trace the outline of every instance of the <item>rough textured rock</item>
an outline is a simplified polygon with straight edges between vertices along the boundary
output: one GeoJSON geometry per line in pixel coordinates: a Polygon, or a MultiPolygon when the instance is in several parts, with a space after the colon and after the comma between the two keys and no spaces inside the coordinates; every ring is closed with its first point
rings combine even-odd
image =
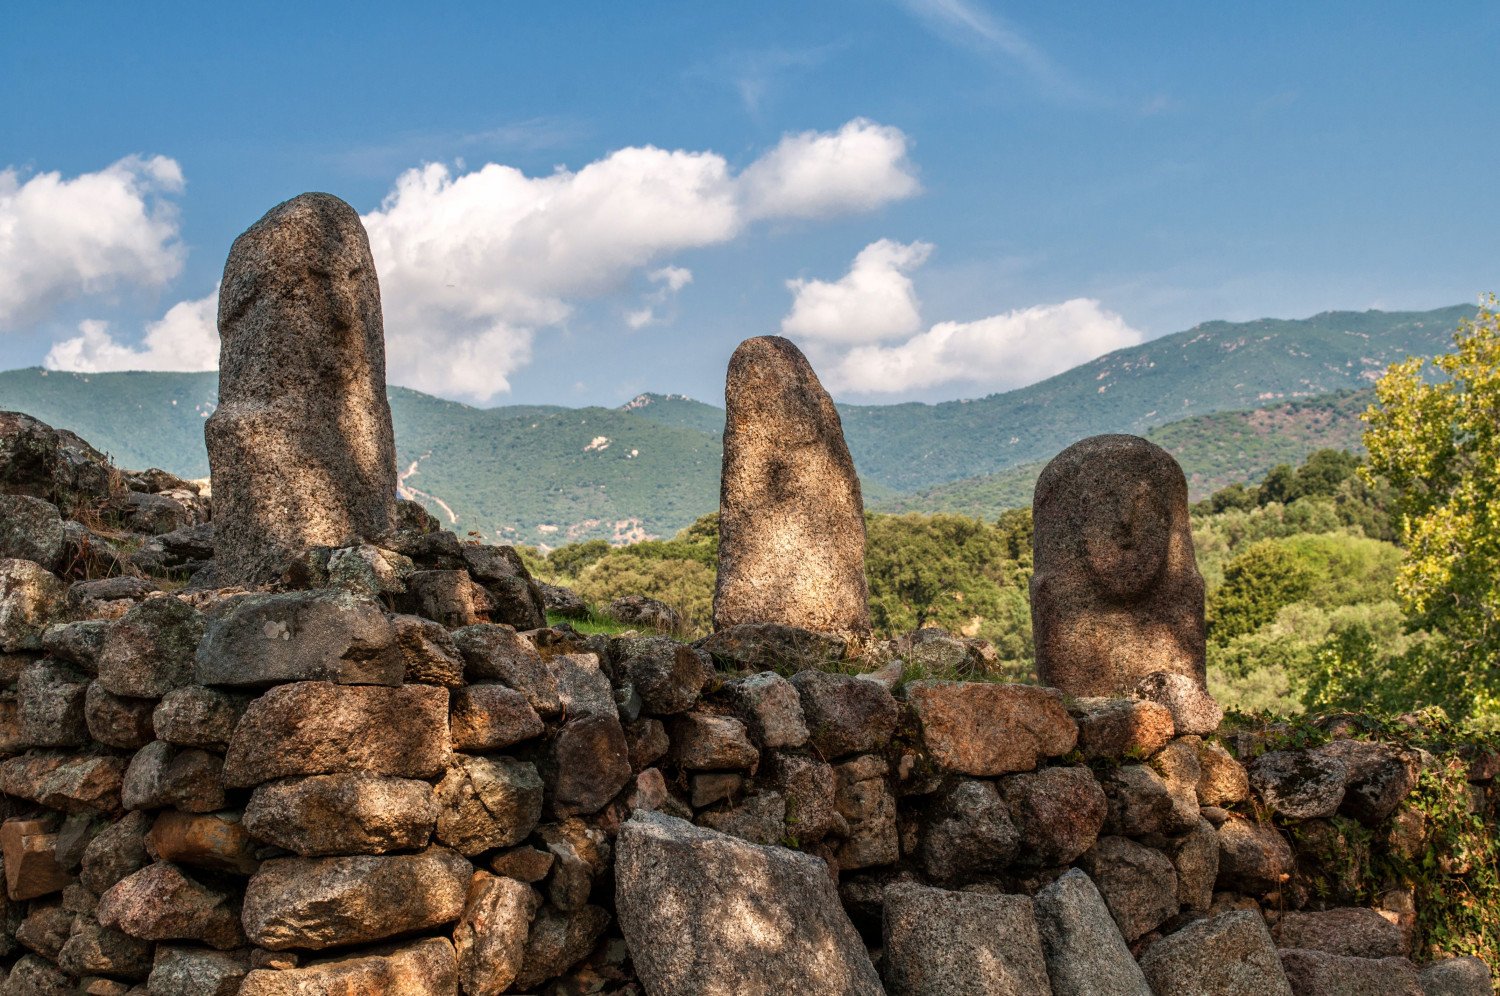
{"type": "Polygon", "coordinates": [[[449,627],[461,627],[491,622],[491,615],[494,605],[490,594],[463,569],[447,570],[418,570],[407,579],[408,594],[400,602],[405,611],[414,612],[449,627]]]}
{"type": "MultiPolygon", "coordinates": [[[[1122,765],[1100,773],[1100,783],[1109,802],[1109,814],[1104,821],[1104,829],[1111,834],[1123,834],[1129,837],[1141,837],[1146,834],[1168,834],[1185,828],[1175,825],[1172,792],[1165,778],[1146,765],[1122,765]]],[[[1192,822],[1197,823],[1197,812],[1192,822]]]]}
{"type": "Polygon", "coordinates": [[[249,703],[248,696],[190,685],[168,692],[157,704],[152,715],[152,726],[158,739],[181,746],[194,747],[221,752],[227,749],[235,727],[249,703]]]}
{"type": "Polygon", "coordinates": [[[110,746],[126,749],[137,749],[151,742],[155,737],[153,715],[157,702],[152,699],[133,699],[112,695],[95,681],[87,687],[84,704],[84,717],[88,733],[93,739],[110,746]]]}
{"type": "Polygon", "coordinates": [[[198,684],[237,687],[256,687],[298,681],[328,681],[341,684],[400,685],[404,679],[405,661],[395,639],[395,630],[378,605],[337,590],[313,590],[249,596],[209,623],[196,652],[195,680],[198,684]]]}
{"type": "Polygon", "coordinates": [[[463,912],[454,933],[454,941],[460,972],[462,989],[466,996],[498,996],[506,991],[520,972],[530,926],[540,902],[533,889],[521,882],[476,871],[470,882],[463,912]]]}
{"type": "Polygon", "coordinates": [[[1151,945],[1139,962],[1156,996],[1241,996],[1252,993],[1268,996],[1293,996],[1260,911],[1237,910],[1194,922],[1151,945]]]}
{"type": "Polygon", "coordinates": [[[393,528],[397,482],[393,431],[385,387],[384,337],[378,283],[365,232],[354,209],[332,195],[311,193],[277,205],[235,240],[226,263],[219,298],[219,404],[204,426],[214,489],[217,579],[222,583],[269,581],[277,577],[290,558],[312,546],[343,547],[383,535],[393,528]]]}
{"type": "Polygon", "coordinates": [[[22,738],[29,744],[35,746],[79,746],[87,742],[89,737],[85,716],[85,699],[89,685],[88,678],[68,666],[46,659],[30,663],[21,673],[17,686],[22,738]]]}
{"type": "Polygon", "coordinates": [[[1078,722],[1078,745],[1087,758],[1126,758],[1143,759],[1152,755],[1172,739],[1175,729],[1171,713],[1165,706],[1149,701],[1119,698],[1079,698],[1072,703],[1069,710],[1078,722]]]}
{"type": "Polygon", "coordinates": [[[920,721],[923,740],[932,759],[946,770],[982,777],[1033,770],[1041,758],[1064,755],[1074,749],[1079,729],[1065,709],[1060,695],[1055,690],[1020,685],[922,680],[906,684],[905,697],[920,721]]]}
{"type": "Polygon", "coordinates": [[[1100,838],[1095,847],[1083,856],[1081,863],[1103,896],[1126,941],[1134,941],[1178,912],[1178,887],[1175,871],[1169,859],[1161,852],[1122,837],[1107,836],[1100,838]]]}
{"type": "Polygon", "coordinates": [[[162,945],[158,947],[148,982],[150,996],[236,996],[240,991],[240,984],[248,970],[248,961],[243,952],[219,952],[193,948],[162,945]]]}
{"type": "Polygon", "coordinates": [[[151,824],[149,814],[134,812],[106,828],[89,842],[84,851],[80,876],[81,882],[94,894],[101,895],[118,882],[149,864],[150,859],[145,846],[145,836],[151,824]]]}
{"type": "Polygon", "coordinates": [[[1030,588],[1038,674],[1042,683],[1076,696],[1129,695],[1148,674],[1161,671],[1183,675],[1205,688],[1204,582],[1196,567],[1188,514],[1186,480],[1180,467],[1165,450],[1139,437],[1126,435],[1093,436],[1067,448],[1047,465],[1037,482],[1034,499],[1034,573],[1030,588]]]}
{"type": "Polygon", "coordinates": [[[621,652],[614,662],[619,679],[629,682],[640,696],[644,711],[649,714],[668,715],[684,712],[695,703],[703,686],[713,674],[712,662],[706,654],[666,637],[647,637],[622,643],[621,652]]]}
{"type": "Polygon", "coordinates": [[[477,624],[454,630],[451,637],[465,660],[465,674],[470,682],[496,680],[523,693],[532,707],[543,717],[554,717],[562,710],[556,679],[532,643],[518,635],[512,627],[496,624],[477,624]]]}
{"type": "Polygon", "coordinates": [[[533,764],[503,757],[491,758],[455,754],[452,765],[434,793],[437,806],[436,839],[465,855],[471,856],[490,849],[514,845],[525,839],[539,822],[543,803],[543,784],[533,764]]]}
{"type": "Polygon", "coordinates": [[[521,692],[500,684],[488,683],[454,688],[451,694],[450,729],[453,745],[456,749],[476,751],[499,750],[520,742],[540,736],[544,731],[542,720],[521,692]]]}
{"type": "Polygon", "coordinates": [[[248,973],[238,991],[241,996],[354,996],[358,994],[401,994],[405,996],[454,996],[459,986],[458,967],[453,946],[446,938],[426,938],[399,948],[356,953],[299,967],[276,970],[257,969],[248,973]]]}
{"type": "Polygon", "coordinates": [[[1196,912],[1206,912],[1211,908],[1219,867],[1219,839],[1215,827],[1206,820],[1200,818],[1194,828],[1182,836],[1169,840],[1166,845],[1166,851],[1177,874],[1179,903],[1186,909],[1196,912]]]}
{"type": "Polygon", "coordinates": [[[848,825],[837,809],[837,779],[833,770],[828,764],[818,759],[794,754],[776,752],[771,754],[765,774],[766,779],[785,799],[786,833],[796,838],[800,845],[814,843],[831,834],[847,837],[848,825]]]}
{"type": "Polygon", "coordinates": [[[602,610],[603,615],[631,627],[638,627],[660,632],[678,632],[684,627],[678,611],[660,600],[637,594],[627,594],[611,600],[602,610]]]}
{"type": "Polygon", "coordinates": [[[50,570],[58,568],[64,549],[63,520],[56,506],[39,498],[27,495],[0,494],[0,558],[30,561],[50,570]]]}
{"type": "Polygon", "coordinates": [[[1278,947],[1316,950],[1332,954],[1371,959],[1403,957],[1407,954],[1406,940],[1400,928],[1373,909],[1347,907],[1313,912],[1285,911],[1279,918],[1273,931],[1278,947]]]}
{"type": "Polygon", "coordinates": [[[3,856],[6,891],[11,900],[31,899],[59,891],[69,884],[71,877],[56,861],[57,836],[55,820],[11,818],[0,824],[0,852],[3,856]]]}
{"type": "Polygon", "coordinates": [[[71,996],[76,991],[67,975],[53,964],[37,955],[27,954],[18,960],[12,968],[6,981],[6,996],[71,996]]]}
{"type": "Polygon", "coordinates": [[[0,762],[0,792],[65,812],[95,811],[108,813],[119,809],[121,788],[125,766],[124,759],[108,756],[77,756],[51,751],[35,751],[0,762]]]}
{"type": "Polygon", "coordinates": [[[1292,869],[1292,855],[1289,845],[1273,826],[1257,824],[1238,817],[1227,820],[1217,828],[1220,850],[1218,887],[1246,892],[1252,895],[1262,895],[1280,886],[1292,869]]]}
{"type": "Polygon", "coordinates": [[[728,368],[719,529],[720,562],[715,590],[713,616],[716,630],[746,622],[775,622],[821,632],[868,633],[870,625],[864,565],[865,530],[860,486],[836,409],[801,351],[784,337],[764,336],[748,339],[736,349],[728,368]]]}
{"type": "MultiPolygon", "coordinates": [[[[105,634],[111,624],[106,620],[90,619],[50,625],[43,633],[41,639],[42,649],[55,658],[78,665],[91,674],[97,673],[97,658],[102,647],[105,634]]],[[[75,585],[69,594],[76,592],[81,585],[75,585]]]]}
{"type": "Polygon", "coordinates": [[[432,787],[427,782],[358,772],[291,778],[260,785],[255,789],[244,812],[245,828],[260,840],[307,857],[349,854],[374,854],[425,847],[438,817],[432,787]]]}
{"type": "Polygon", "coordinates": [[[738,717],[744,722],[754,738],[766,749],[799,747],[806,743],[809,736],[797,690],[790,682],[771,670],[726,682],[723,688],[738,717]]]}
{"type": "Polygon", "coordinates": [[[28,560],[0,559],[0,652],[40,649],[43,632],[64,612],[67,593],[66,585],[44,568],[28,560]]]}
{"type": "Polygon", "coordinates": [[[753,768],[759,761],[760,753],[750,741],[744,723],[732,717],[690,713],[673,720],[670,731],[674,759],[679,767],[690,770],[728,770],[753,768]]]}
{"type": "Polygon", "coordinates": [[[815,978],[821,990],[856,996],[877,996],[884,991],[860,939],[843,909],[822,861],[787,849],[755,846],[660,814],[637,812],[622,828],[617,842],[616,893],[619,920],[641,982],[655,996],[776,996],[802,990],[815,978]]]}
{"type": "Polygon", "coordinates": [[[1133,697],[1157,703],[1167,708],[1171,713],[1177,734],[1205,736],[1215,733],[1223,718],[1223,709],[1194,679],[1179,673],[1160,671],[1149,674],[1140,681],[1132,692],[1133,697]]]}
{"type": "Polygon", "coordinates": [[[1023,896],[951,892],[913,884],[901,884],[885,892],[883,931],[884,944],[883,971],[887,992],[895,996],[1052,996],[1031,899],[1023,896]]]}
{"type": "Polygon", "coordinates": [[[832,760],[852,754],[880,749],[888,743],[895,729],[899,711],[895,701],[887,690],[879,684],[853,676],[808,670],[797,673],[790,681],[798,692],[811,742],[826,759],[832,760]]]}
{"type": "Polygon", "coordinates": [[[460,552],[469,573],[489,594],[492,606],[490,616],[493,621],[512,625],[524,631],[546,626],[546,609],[542,592],[513,547],[488,545],[476,543],[463,543],[460,552]]]}
{"type": "Polygon", "coordinates": [[[544,907],[533,922],[521,968],[513,987],[518,991],[532,991],[542,982],[560,975],[585,957],[593,950],[598,939],[610,922],[610,915],[599,906],[586,906],[578,910],[566,912],[544,907]]]}
{"type": "Polygon", "coordinates": [[[1246,764],[1250,785],[1262,799],[1279,813],[1290,819],[1307,819],[1329,817],[1337,811],[1343,799],[1349,774],[1348,765],[1339,757],[1312,750],[1296,751],[1270,751],[1246,764]]]}
{"type": "Polygon", "coordinates": [[[899,834],[896,824],[897,808],[888,780],[888,770],[885,761],[879,755],[864,755],[834,766],[837,810],[848,826],[847,836],[837,848],[838,867],[851,870],[895,863],[899,856],[899,834]]]}
{"type": "Polygon", "coordinates": [[[1046,866],[1070,864],[1094,845],[1103,826],[1107,812],[1107,797],[1087,767],[1046,767],[1034,773],[1017,774],[1003,779],[1000,784],[1012,820],[1019,834],[1018,858],[1025,864],[1046,866]]]}
{"type": "Polygon", "coordinates": [[[1201,766],[1199,760],[1199,744],[1196,737],[1183,737],[1177,739],[1155,754],[1148,763],[1149,767],[1161,777],[1167,789],[1172,809],[1169,821],[1169,832],[1180,832],[1195,826],[1200,818],[1200,806],[1196,789],[1201,779],[1201,766]]]}
{"type": "Polygon", "coordinates": [[[1224,747],[1211,743],[1201,743],[1199,750],[1200,777],[1197,788],[1200,806],[1227,806],[1247,800],[1249,796],[1249,780],[1244,768],[1224,747]]]}
{"type": "Polygon", "coordinates": [[[390,618],[397,644],[405,662],[405,682],[433,684],[453,688],[464,683],[464,662],[462,656],[445,627],[436,622],[413,615],[396,615],[390,618]]]}
{"type": "Polygon", "coordinates": [[[411,685],[394,688],[371,686],[341,686],[326,682],[301,682],[273,688],[250,705],[237,725],[226,755],[224,776],[228,785],[242,788],[280,777],[350,771],[364,771],[400,777],[431,778],[444,771],[448,757],[448,691],[435,686],[411,685]],[[317,722],[306,722],[307,717],[317,717],[317,722]]]}
{"type": "Polygon", "coordinates": [[[1034,902],[1035,917],[1048,972],[1055,993],[1071,996],[1153,996],[1140,967],[1130,953],[1100,893],[1085,873],[1074,868],[1037,893],[1034,902]]]}
{"type": "Polygon", "coordinates": [[[1474,957],[1459,957],[1440,960],[1425,966],[1421,971],[1420,979],[1425,996],[1492,996],[1494,989],[1490,970],[1482,960],[1474,957]]]}
{"type": "Polygon", "coordinates": [[[181,599],[168,596],[149,599],[136,605],[108,628],[97,661],[98,681],[108,691],[121,697],[158,698],[174,689],[192,683],[193,657],[206,625],[202,614],[181,599]]]}
{"type": "Polygon", "coordinates": [[[1021,837],[1013,823],[1011,812],[993,783],[962,778],[934,800],[923,832],[920,855],[923,867],[929,876],[940,881],[956,881],[971,875],[997,872],[1004,869],[1016,855],[1021,837]]]}
{"type": "Polygon", "coordinates": [[[1318,755],[1343,761],[1347,771],[1346,790],[1339,810],[1352,816],[1369,826],[1375,826],[1393,814],[1415,787],[1421,766],[1418,752],[1394,745],[1370,741],[1339,739],[1317,748],[1318,755]]]}
{"type": "Polygon", "coordinates": [[[254,854],[255,843],[241,821],[240,814],[231,811],[211,814],[194,814],[169,810],[159,814],[146,838],[147,850],[156,859],[181,865],[245,875],[253,873],[259,865],[254,854]]]}
{"type": "Polygon", "coordinates": [[[58,953],[58,965],[73,976],[100,974],[138,980],[145,979],[151,969],[152,959],[152,946],[147,942],[81,918],[73,932],[58,953]]]}
{"type": "Polygon", "coordinates": [[[615,716],[585,715],[564,723],[536,763],[543,772],[548,793],[547,806],[557,818],[598,812],[630,782],[632,773],[629,751],[621,725],[615,716]]]}
{"type": "Polygon", "coordinates": [[[0,490],[7,494],[28,495],[44,499],[69,512],[77,502],[111,496],[124,491],[124,482],[105,456],[71,432],[54,428],[30,416],[17,412],[0,412],[0,490]]]}
{"type": "Polygon", "coordinates": [[[222,808],[225,802],[221,760],[215,755],[196,749],[184,749],[159,741],[155,741],[135,754],[126,770],[122,786],[122,803],[128,810],[174,807],[185,812],[203,813],[222,808]]]}
{"type": "Polygon", "coordinates": [[[784,674],[817,668],[830,662],[843,660],[847,653],[849,645],[845,638],[835,634],[818,632],[778,623],[744,623],[724,628],[694,643],[694,647],[707,653],[721,667],[734,670],[774,670],[784,674]]]}
{"type": "Polygon", "coordinates": [[[1382,996],[1424,996],[1419,974],[1415,966],[1404,957],[1368,958],[1349,957],[1311,950],[1288,949],[1280,951],[1281,963],[1294,996],[1361,996],[1378,993],[1382,996]]]}
{"type": "Polygon", "coordinates": [[[96,915],[100,924],[118,929],[131,936],[150,941],[195,940],[223,950],[243,944],[239,913],[230,895],[201,883],[170,862],[155,862],[119,881],[100,897],[96,915]]]}
{"type": "MultiPolygon", "coordinates": [[[[753,793],[738,804],[725,809],[704,813],[698,820],[700,825],[754,844],[765,845],[782,844],[791,836],[786,821],[786,801],[780,793],[772,791],[753,793]]],[[[854,856],[848,868],[864,867],[858,856],[854,856]]],[[[893,853],[883,861],[878,859],[870,863],[885,863],[895,858],[893,853]]],[[[894,825],[890,838],[894,841],[894,825]]]]}
{"type": "Polygon", "coordinates": [[[460,917],[473,868],[468,861],[451,850],[437,848],[411,855],[272,859],[249,881],[244,900],[243,920],[246,934],[254,944],[275,951],[297,948],[319,950],[335,946],[376,941],[404,933],[430,929],[456,921],[460,917]]]}

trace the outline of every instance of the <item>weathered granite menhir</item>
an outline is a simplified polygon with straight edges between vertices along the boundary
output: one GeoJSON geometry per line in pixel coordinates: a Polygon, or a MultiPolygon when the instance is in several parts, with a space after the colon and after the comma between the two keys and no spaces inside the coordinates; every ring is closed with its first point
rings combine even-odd
{"type": "Polygon", "coordinates": [[[745,340],[731,357],[726,380],[726,414],[721,485],[719,565],[713,604],[715,630],[750,623],[775,623],[812,631],[861,635],[871,631],[864,567],[865,530],[860,486],[835,406],[800,349],[784,337],[764,336],[745,340]]]}
{"type": "Polygon", "coordinates": [[[1035,572],[1030,587],[1038,675],[1042,683],[1074,696],[1129,695],[1149,676],[1161,672],[1188,677],[1201,690],[1205,685],[1204,582],[1196,567],[1188,513],[1186,480],[1180,467],[1166,450],[1131,434],[1089,437],[1067,448],[1047,465],[1037,482],[1033,504],[1035,572]]]}
{"type": "Polygon", "coordinates": [[[213,483],[217,583],[257,583],[276,580],[289,559],[308,547],[344,547],[391,531],[397,488],[393,427],[385,389],[385,354],[379,288],[367,236],[355,210],[331,194],[307,193],[276,206],[233,242],[220,289],[218,321],[221,338],[219,404],[204,426],[213,483]]]}

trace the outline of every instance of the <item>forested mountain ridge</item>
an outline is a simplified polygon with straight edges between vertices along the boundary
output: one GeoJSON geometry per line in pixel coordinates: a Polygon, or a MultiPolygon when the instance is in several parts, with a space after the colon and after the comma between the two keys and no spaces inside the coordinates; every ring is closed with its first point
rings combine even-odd
{"type": "MultiPolygon", "coordinates": [[[[1098,358],[1036,385],[972,401],[841,407],[847,437],[871,508],[894,511],[950,511],[987,517],[1028,502],[1031,484],[1044,461],[1078,438],[1101,432],[1137,432],[1161,443],[1183,463],[1196,498],[1232,480],[1253,480],[1277,462],[1296,462],[1317,447],[1357,447],[1359,413],[1369,396],[1359,392],[1393,360],[1443,351],[1456,325],[1475,309],[1456,307],[1416,313],[1333,312],[1298,321],[1214,322],[1098,358]]],[[[393,386],[391,400],[403,486],[452,527],[504,540],[553,546],[576,539],[603,538],[615,542],[672,534],[717,505],[723,409],[679,395],[643,394],[616,409],[526,405],[481,409],[393,386]]],[[[0,373],[0,409],[20,410],[88,438],[126,468],[158,466],[189,478],[207,476],[201,424],[216,405],[215,373],[65,373],[32,368],[0,373]]]]}

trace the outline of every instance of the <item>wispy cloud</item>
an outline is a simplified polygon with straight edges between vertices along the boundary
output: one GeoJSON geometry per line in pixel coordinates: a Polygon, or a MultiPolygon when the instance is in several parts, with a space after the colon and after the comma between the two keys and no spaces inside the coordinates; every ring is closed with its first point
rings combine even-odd
{"type": "Polygon", "coordinates": [[[578,122],[556,117],[536,117],[480,130],[461,132],[414,131],[397,135],[385,141],[336,150],[325,154],[323,158],[345,172],[355,175],[384,178],[411,166],[436,159],[461,161],[467,157],[486,158],[494,156],[509,156],[560,148],[577,141],[585,130],[578,122]]]}
{"type": "Polygon", "coordinates": [[[733,89],[747,113],[754,118],[760,118],[771,104],[799,78],[822,66],[847,46],[842,42],[817,47],[801,48],[776,47],[728,53],[694,67],[687,72],[688,77],[707,81],[733,89]]]}
{"type": "Polygon", "coordinates": [[[1050,97],[1069,102],[1090,103],[1101,102],[1101,96],[1082,83],[1006,20],[973,0],[896,0],[900,5],[914,16],[929,30],[953,44],[1003,59],[1017,68],[1050,97]]]}

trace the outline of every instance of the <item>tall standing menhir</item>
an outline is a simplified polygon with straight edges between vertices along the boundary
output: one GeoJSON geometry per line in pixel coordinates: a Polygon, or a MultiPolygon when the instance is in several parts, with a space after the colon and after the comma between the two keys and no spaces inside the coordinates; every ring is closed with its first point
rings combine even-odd
{"type": "Polygon", "coordinates": [[[744,623],[776,623],[822,632],[864,635],[871,629],[864,566],[865,532],[861,491],[836,408],[801,351],[785,337],[765,336],[745,340],[731,357],[726,380],[726,422],[721,485],[719,567],[714,595],[713,619],[716,630],[744,623]]]}
{"type": "Polygon", "coordinates": [[[276,206],[235,240],[226,263],[219,299],[218,325],[221,337],[219,405],[205,425],[215,512],[216,580],[219,584],[261,584],[278,578],[290,558],[312,546],[344,546],[387,533],[393,527],[397,482],[393,427],[385,386],[385,352],[379,287],[366,233],[354,208],[331,194],[307,193],[276,206]]]}

